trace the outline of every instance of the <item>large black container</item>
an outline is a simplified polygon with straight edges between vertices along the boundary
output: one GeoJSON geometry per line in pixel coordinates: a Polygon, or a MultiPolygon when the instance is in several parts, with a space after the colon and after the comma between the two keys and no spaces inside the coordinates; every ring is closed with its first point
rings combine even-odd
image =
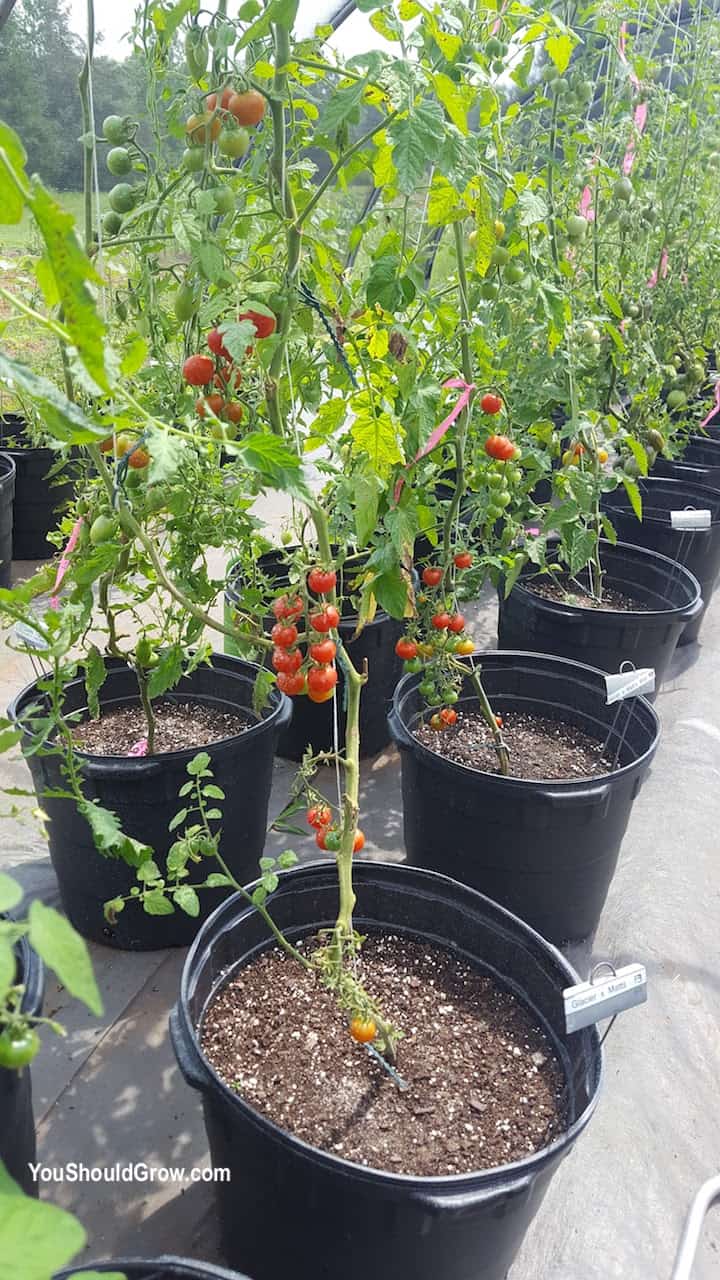
{"type": "Polygon", "coordinates": [[[720,442],[693,435],[680,458],[671,460],[661,456],[656,459],[652,469],[653,474],[692,482],[720,489],[720,442]]]}
{"type": "Polygon", "coordinates": [[[96,1274],[115,1273],[124,1274],[128,1280],[249,1280],[238,1273],[203,1262],[182,1259],[172,1256],[164,1255],[154,1260],[140,1259],[120,1259],[71,1267],[56,1274],[53,1280],[73,1280],[88,1273],[96,1274]]]}
{"type": "MultiPolygon", "coordinates": [[[[589,779],[539,782],[509,778],[459,765],[443,758],[416,740],[413,730],[426,707],[417,687],[423,676],[405,676],[396,690],[390,720],[391,732],[401,752],[405,848],[411,864],[444,873],[469,885],[511,910],[556,945],[589,937],[597,926],[615,869],[634,799],[652,760],[661,730],[656,714],[643,698],[608,707],[603,673],[578,663],[533,653],[493,652],[480,655],[483,684],[496,712],[525,711],[574,725],[601,739],[608,737],[611,756],[618,764],[610,774],[589,779]]],[[[468,680],[462,691],[459,708],[477,709],[477,698],[468,680]]]]}
{"type": "Polygon", "coordinates": [[[5,453],[0,453],[0,588],[8,588],[11,584],[12,544],[13,512],[16,472],[13,459],[5,453]]]}
{"type": "MultiPolygon", "coordinates": [[[[38,1194],[29,1167],[36,1160],[36,1145],[32,1098],[31,1068],[27,1067],[20,1071],[0,1068],[0,1158],[10,1174],[28,1194],[38,1194]]],[[[35,1017],[41,1014],[44,991],[44,966],[24,936],[17,945],[18,965],[18,980],[24,987],[21,1008],[23,1013],[35,1017]]]]}
{"type": "Polygon", "coordinates": [[[529,564],[506,599],[500,588],[498,643],[500,649],[530,650],[572,659],[611,672],[617,672],[623,662],[629,661],[637,668],[655,668],[657,689],[661,685],[680,637],[686,625],[702,615],[703,603],[699,584],[689,571],[666,557],[641,547],[601,541],[601,558],[605,574],[605,584],[630,595],[649,606],[645,611],[616,611],[585,608],[547,600],[529,589],[525,581],[538,571],[529,564]]]}
{"type": "Polygon", "coordinates": [[[683,480],[652,476],[638,481],[642,499],[642,521],[637,519],[625,490],[621,487],[603,497],[603,504],[621,540],[646,547],[684,565],[698,579],[705,607],[696,619],[687,625],[680,637],[679,644],[683,645],[697,640],[704,615],[713,593],[720,569],[720,491],[683,480]],[[698,530],[679,530],[672,527],[670,513],[690,508],[711,511],[711,524],[709,528],[698,530]]]}
{"type": "MultiPolygon", "coordinates": [[[[560,990],[577,980],[565,958],[518,919],[465,886],[441,876],[402,866],[362,863],[355,868],[358,930],[388,930],[448,948],[461,960],[491,972],[528,1005],[555,1045],[566,1073],[570,1125],[561,1138],[527,1160],[475,1174],[424,1179],[366,1168],[313,1148],[263,1118],[221,1082],[199,1049],[197,1029],[211,995],[230,975],[267,946],[270,934],[258,915],[237,897],[226,902],[203,928],[186,960],[178,1004],[171,1017],[171,1036],[185,1080],[201,1092],[213,1164],[232,1169],[230,1182],[215,1184],[227,1259],[259,1280],[412,1280],[503,1280],[554,1172],[589,1120],[597,1100],[601,1074],[599,1042],[595,1029],[566,1035],[560,990]]],[[[290,937],[298,938],[333,923],[337,908],[337,872],[326,862],[302,867],[284,875],[270,905],[275,920],[290,937]]]]}
{"type": "MultiPolygon", "coordinates": [[[[200,924],[222,900],[226,890],[203,890],[199,921],[178,910],[172,915],[150,916],[131,903],[111,927],[103,918],[103,902],[128,892],[136,882],[134,872],[121,860],[104,857],[96,851],[89,827],[72,800],[44,797],[47,789],[64,785],[59,756],[34,754],[27,757],[38,798],[49,818],[49,846],[64,911],[84,938],[129,950],[189,945],[200,924]]],[[[213,655],[211,666],[202,666],[163,697],[170,701],[195,701],[246,714],[257,721],[243,733],[207,747],[216,784],[224,790],[221,852],[241,883],[253,876],[264,847],[273,762],[279,733],[291,716],[290,702],[275,689],[262,719],[252,712],[252,696],[257,666],[229,656],[213,655]]],[[[153,847],[160,866],[177,835],[168,833],[168,824],[182,806],[177,793],[187,779],[186,765],[198,752],[198,747],[145,758],[78,754],[86,797],[117,813],[125,833],[153,847]]],[[[108,661],[108,676],[99,694],[102,711],[139,701],[134,673],[124,664],[108,661]]],[[[22,691],[10,706],[8,716],[22,724],[32,706],[44,703],[35,682],[22,691]]],[[[65,711],[87,713],[84,680],[79,676],[66,687],[65,711]]],[[[197,882],[218,867],[208,858],[197,869],[197,882]]]]}
{"type": "Polygon", "coordinates": [[[8,414],[0,417],[0,448],[12,456],[16,467],[16,481],[13,523],[13,560],[43,559],[54,555],[57,549],[47,540],[48,533],[56,528],[59,519],[58,512],[73,498],[74,486],[71,480],[52,478],[49,473],[58,460],[58,453],[50,448],[35,447],[25,442],[26,423],[19,415],[8,414]]]}
{"type": "MultiPolygon", "coordinates": [[[[359,636],[353,639],[358,620],[353,612],[344,612],[338,630],[354,664],[361,670],[366,660],[370,677],[362,692],[360,708],[360,748],[363,759],[376,755],[388,745],[387,713],[394,689],[402,673],[402,662],[395,653],[395,644],[403,632],[403,623],[378,610],[373,620],[365,624],[359,636]]],[[[280,736],[278,755],[299,762],[310,745],[315,752],[333,750],[333,724],[336,702],[340,749],[344,747],[344,716],[342,712],[344,680],[342,669],[338,663],[337,699],[318,704],[303,696],[293,699],[293,718],[280,736]]],[[[279,594],[287,589],[288,583],[283,552],[275,551],[260,556],[258,564],[261,573],[272,581],[279,594]]],[[[239,569],[231,566],[225,594],[226,617],[230,619],[238,599],[239,569]]],[[[232,641],[225,640],[225,652],[236,652],[232,641]]],[[[265,621],[268,629],[276,620],[270,615],[265,621]]]]}

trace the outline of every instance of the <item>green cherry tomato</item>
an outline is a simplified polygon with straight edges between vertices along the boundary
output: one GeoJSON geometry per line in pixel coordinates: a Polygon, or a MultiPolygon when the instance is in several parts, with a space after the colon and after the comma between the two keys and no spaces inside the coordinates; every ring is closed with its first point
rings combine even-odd
{"type": "Polygon", "coordinates": [[[132,158],[128,150],[124,147],[114,147],[108,153],[106,159],[106,165],[110,173],[116,176],[123,176],[131,172],[132,168],[132,158]]]}
{"type": "Polygon", "coordinates": [[[618,179],[614,184],[612,190],[613,197],[617,200],[627,202],[631,200],[633,192],[632,184],[629,177],[625,176],[618,179]]]}
{"type": "Polygon", "coordinates": [[[435,687],[432,681],[422,681],[419,686],[419,691],[422,696],[427,699],[433,698],[435,691],[435,687]]]}
{"type": "Polygon", "coordinates": [[[220,215],[227,215],[234,212],[236,205],[236,200],[235,195],[230,187],[226,186],[216,188],[213,192],[216,213],[220,215]]]}
{"type": "Polygon", "coordinates": [[[176,318],[182,323],[188,322],[195,314],[198,306],[198,301],[194,288],[189,284],[182,284],[175,294],[173,305],[176,318]]]}
{"type": "Polygon", "coordinates": [[[241,158],[246,154],[250,144],[250,135],[245,129],[239,128],[237,129],[223,129],[219,136],[217,146],[221,155],[231,158],[241,158]]]}
{"type": "Polygon", "coordinates": [[[504,271],[504,278],[511,283],[518,283],[524,279],[525,273],[524,269],[521,263],[517,262],[511,262],[506,267],[504,271]]]}
{"type": "Polygon", "coordinates": [[[509,262],[510,256],[509,252],[503,245],[496,245],[491,252],[490,261],[490,266],[499,266],[503,267],[509,262]]]}
{"type": "Polygon", "coordinates": [[[684,392],[680,390],[671,390],[667,397],[667,405],[670,410],[676,410],[684,407],[687,403],[687,398],[684,392]]]}
{"type": "Polygon", "coordinates": [[[199,172],[203,170],[205,166],[205,155],[203,147],[193,147],[184,149],[182,156],[182,164],[184,169],[189,172],[199,172]]]}
{"type": "Polygon", "coordinates": [[[494,470],[489,470],[487,476],[487,483],[490,488],[499,489],[503,487],[504,481],[502,474],[498,471],[494,470]]]}
{"type": "Polygon", "coordinates": [[[496,300],[499,294],[499,288],[496,282],[485,280],[480,287],[480,293],[483,298],[487,300],[496,300]]]}
{"type": "Polygon", "coordinates": [[[90,540],[93,545],[99,545],[110,540],[115,532],[115,522],[111,516],[101,514],[94,520],[90,530],[90,540]]]}
{"type": "Polygon", "coordinates": [[[106,141],[115,145],[121,145],[127,141],[132,130],[132,123],[129,117],[121,117],[117,115],[110,115],[103,120],[102,127],[102,134],[106,141]]]}
{"type": "Polygon", "coordinates": [[[339,850],[341,841],[340,833],[332,830],[326,833],[324,843],[327,851],[335,852],[339,850]]]}
{"type": "Polygon", "coordinates": [[[0,1034],[0,1066],[10,1069],[20,1069],[29,1064],[35,1056],[40,1046],[40,1039],[36,1032],[30,1027],[8,1028],[0,1034]]]}
{"type": "Polygon", "coordinates": [[[417,658],[412,659],[404,662],[403,666],[406,673],[414,674],[419,672],[422,670],[423,664],[421,660],[417,658]]]}
{"type": "Polygon", "coordinates": [[[117,235],[121,229],[123,220],[121,215],[113,210],[109,210],[103,215],[102,222],[103,231],[108,236],[113,237],[117,235]]]}
{"type": "Polygon", "coordinates": [[[129,183],[119,183],[112,188],[108,196],[108,202],[112,210],[118,213],[126,213],[131,211],[134,207],[136,198],[134,189],[129,183]]]}

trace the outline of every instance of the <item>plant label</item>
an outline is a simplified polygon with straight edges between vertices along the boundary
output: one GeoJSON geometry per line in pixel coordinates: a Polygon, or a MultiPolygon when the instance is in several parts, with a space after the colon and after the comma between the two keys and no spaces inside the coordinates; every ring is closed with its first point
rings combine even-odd
{"type": "Polygon", "coordinates": [[[640,668],[614,674],[605,675],[607,689],[606,702],[609,705],[625,699],[631,696],[637,696],[655,691],[655,671],[651,668],[640,668]]]}
{"type": "Polygon", "coordinates": [[[28,624],[23,622],[17,622],[13,630],[15,639],[25,647],[40,651],[44,651],[48,649],[49,645],[41,634],[28,624]]]}
{"type": "Polygon", "coordinates": [[[643,1003],[647,1000],[647,976],[645,967],[637,962],[618,969],[613,975],[601,980],[583,982],[564,990],[563,995],[566,1029],[568,1033],[576,1031],[643,1003]]]}
{"type": "Polygon", "coordinates": [[[679,530],[699,530],[710,529],[712,522],[712,514],[710,510],[702,509],[698,510],[675,510],[670,512],[671,528],[679,530]]]}

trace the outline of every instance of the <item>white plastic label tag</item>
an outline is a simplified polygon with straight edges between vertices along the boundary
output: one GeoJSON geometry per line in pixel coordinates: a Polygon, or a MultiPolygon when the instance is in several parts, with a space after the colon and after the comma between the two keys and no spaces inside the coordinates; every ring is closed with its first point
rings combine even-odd
{"type": "Polygon", "coordinates": [[[44,651],[48,649],[49,645],[41,634],[29,625],[22,622],[17,622],[13,629],[15,638],[25,646],[32,649],[40,651],[44,651]]]}
{"type": "Polygon", "coordinates": [[[606,701],[608,705],[623,700],[628,697],[641,695],[655,690],[655,672],[652,667],[605,675],[607,690],[606,701]]]}
{"type": "Polygon", "coordinates": [[[702,509],[698,510],[678,510],[670,512],[671,528],[679,530],[695,530],[710,529],[712,522],[712,514],[710,510],[702,509]]]}
{"type": "Polygon", "coordinates": [[[633,963],[618,969],[615,974],[596,982],[588,981],[563,990],[563,997],[566,1027],[568,1033],[576,1031],[643,1003],[647,1000],[647,975],[644,965],[633,963]]]}

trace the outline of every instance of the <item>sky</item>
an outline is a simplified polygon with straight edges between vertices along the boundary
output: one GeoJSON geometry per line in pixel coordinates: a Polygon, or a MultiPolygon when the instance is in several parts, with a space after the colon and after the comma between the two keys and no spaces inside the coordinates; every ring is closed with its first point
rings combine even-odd
{"type": "MultiPolygon", "coordinates": [[[[100,48],[105,56],[122,59],[130,52],[129,42],[123,38],[132,26],[137,0],[95,0],[95,13],[96,31],[102,32],[104,39],[100,48]]],[[[383,43],[369,25],[368,16],[356,13],[342,26],[342,36],[338,36],[337,45],[342,51],[356,53],[361,51],[361,42],[365,42],[366,49],[383,43]]],[[[84,36],[86,20],[86,0],[70,0],[71,26],[79,35],[84,36]]],[[[320,20],[331,5],[329,0],[301,0],[301,18],[314,13],[320,15],[320,20]]],[[[311,23],[306,20],[304,27],[298,26],[299,35],[310,34],[311,23]]]]}

